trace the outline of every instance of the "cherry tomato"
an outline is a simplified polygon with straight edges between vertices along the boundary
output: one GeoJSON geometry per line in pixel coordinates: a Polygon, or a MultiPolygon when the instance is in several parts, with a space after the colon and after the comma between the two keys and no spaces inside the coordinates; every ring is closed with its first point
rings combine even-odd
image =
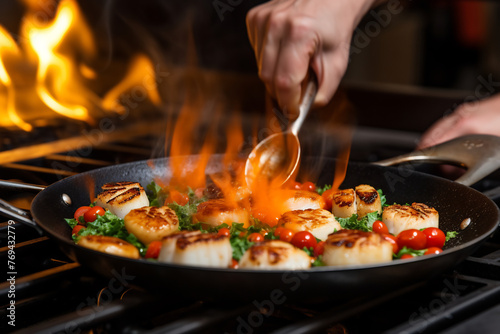
{"type": "Polygon", "coordinates": [[[396,254],[400,251],[399,250],[398,241],[396,237],[390,234],[381,234],[384,238],[386,240],[392,244],[393,249],[393,253],[396,254]]]}
{"type": "Polygon", "coordinates": [[[428,248],[432,247],[443,248],[444,244],[445,244],[446,236],[444,232],[438,228],[432,227],[424,229],[423,233],[426,235],[427,245],[428,248]]]}
{"type": "Polygon", "coordinates": [[[81,229],[85,229],[86,228],[82,225],[76,225],[72,230],[72,235],[77,235],[81,229]]]}
{"type": "Polygon", "coordinates": [[[105,210],[102,207],[98,206],[94,206],[87,211],[85,212],[84,217],[85,221],[88,222],[92,222],[96,220],[97,216],[98,215],[102,216],[105,214],[105,210]]]}
{"type": "Polygon", "coordinates": [[[255,232],[253,233],[252,233],[248,236],[248,240],[255,243],[264,241],[264,236],[262,234],[255,232]]]}
{"type": "Polygon", "coordinates": [[[428,255],[439,254],[443,252],[443,250],[441,248],[437,247],[429,247],[425,253],[424,254],[424,255],[428,255]]]}
{"type": "Polygon", "coordinates": [[[405,254],[403,255],[402,255],[400,259],[409,259],[414,258],[414,256],[410,254],[405,254]]]}
{"type": "Polygon", "coordinates": [[[332,208],[332,206],[333,196],[336,191],[335,190],[331,188],[332,189],[329,189],[324,192],[323,192],[322,196],[325,202],[325,209],[327,210],[331,210],[332,208]]]}
{"type": "Polygon", "coordinates": [[[409,229],[403,231],[399,233],[397,237],[398,241],[398,246],[402,248],[405,246],[417,250],[425,249],[427,241],[426,236],[423,232],[416,229],[409,229]]]}
{"type": "Polygon", "coordinates": [[[233,258],[232,261],[231,266],[230,264],[230,268],[237,269],[239,267],[239,263],[238,260],[237,260],[233,258]]]}
{"type": "Polygon", "coordinates": [[[292,188],[292,189],[297,190],[301,190],[302,188],[302,184],[299,182],[295,181],[294,183],[293,181],[292,188]]]}
{"type": "Polygon", "coordinates": [[[382,221],[378,220],[376,220],[373,224],[372,228],[374,232],[382,234],[389,234],[388,227],[382,221]]]}
{"type": "Polygon", "coordinates": [[[145,256],[145,258],[158,258],[162,246],[162,242],[160,241],[154,241],[150,243],[147,249],[145,256]]]}
{"type": "Polygon", "coordinates": [[[324,246],[325,242],[323,241],[321,241],[317,243],[317,244],[314,248],[314,256],[317,257],[320,255],[322,255],[324,252],[324,246]]]}
{"type": "Polygon", "coordinates": [[[291,242],[292,238],[293,238],[294,232],[290,229],[282,227],[277,227],[279,228],[276,228],[274,235],[280,237],[278,238],[282,241],[291,242]]]}
{"type": "Polygon", "coordinates": [[[296,247],[302,249],[305,247],[309,249],[309,248],[313,248],[314,249],[317,244],[316,238],[309,232],[307,231],[299,231],[292,236],[291,243],[296,247]]]}
{"type": "Polygon", "coordinates": [[[89,206],[82,206],[75,211],[74,215],[74,219],[75,219],[79,222],[80,222],[79,217],[84,216],[85,213],[91,209],[91,207],[89,206]]]}
{"type": "Polygon", "coordinates": [[[308,181],[301,184],[301,190],[312,191],[312,192],[316,192],[316,185],[312,182],[308,181]]]}
{"type": "Polygon", "coordinates": [[[218,230],[217,235],[220,236],[230,236],[230,232],[229,228],[222,228],[218,230]]]}

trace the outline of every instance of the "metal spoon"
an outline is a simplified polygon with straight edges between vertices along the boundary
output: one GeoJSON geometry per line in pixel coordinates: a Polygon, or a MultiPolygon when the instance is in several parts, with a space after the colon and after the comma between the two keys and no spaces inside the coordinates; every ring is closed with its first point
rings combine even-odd
{"type": "Polygon", "coordinates": [[[299,108],[299,114],[296,120],[292,122],[289,130],[271,135],[257,145],[248,156],[245,167],[245,176],[248,186],[252,187],[253,183],[260,180],[278,185],[284,184],[292,178],[298,171],[300,160],[301,151],[298,134],[308,114],[316,95],[318,86],[315,74],[311,71],[309,77],[299,108]]]}

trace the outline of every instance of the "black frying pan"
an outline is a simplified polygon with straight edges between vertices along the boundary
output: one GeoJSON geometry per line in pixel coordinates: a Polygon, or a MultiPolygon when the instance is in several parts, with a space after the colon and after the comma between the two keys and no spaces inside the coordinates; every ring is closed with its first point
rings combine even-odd
{"type": "MultiPolygon", "coordinates": [[[[76,208],[89,203],[89,188],[97,192],[104,183],[120,181],[138,181],[145,187],[154,177],[169,175],[168,159],[154,160],[155,167],[153,171],[145,161],[118,165],[91,171],[64,179],[46,188],[37,195],[32,204],[31,211],[35,221],[60,247],[69,257],[102,275],[120,280],[124,283],[141,287],[170,296],[178,294],[183,297],[230,299],[270,300],[274,302],[284,302],[283,298],[310,301],[337,300],[387,291],[427,280],[452,268],[471,253],[496,230],[499,220],[499,211],[496,205],[485,196],[473,189],[455,182],[408,170],[364,164],[350,163],[345,181],[341,187],[352,187],[362,183],[383,189],[389,203],[402,203],[423,202],[436,208],[440,215],[440,227],[445,231],[459,231],[461,222],[468,217],[472,220],[470,226],[459,233],[458,237],[450,241],[442,254],[406,260],[399,260],[384,264],[349,267],[318,267],[303,271],[267,271],[220,269],[173,265],[125,258],[102,253],[75,245],[71,238],[71,230],[63,218],[72,217],[76,208]],[[65,204],[62,197],[66,193],[73,202],[69,205],[65,204]]],[[[317,184],[332,183],[335,160],[322,160],[321,176],[317,184]]],[[[209,163],[208,174],[219,170],[220,164],[216,157],[209,163]]],[[[319,160],[313,158],[304,160],[304,164],[317,164],[319,160]]]]}

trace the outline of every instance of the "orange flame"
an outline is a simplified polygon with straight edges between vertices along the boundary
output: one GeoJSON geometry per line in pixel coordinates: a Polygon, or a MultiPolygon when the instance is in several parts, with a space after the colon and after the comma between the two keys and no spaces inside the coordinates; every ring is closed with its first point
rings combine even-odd
{"type": "Polygon", "coordinates": [[[149,78],[154,71],[152,63],[147,57],[141,54],[136,55],[130,62],[129,68],[122,81],[117,84],[113,83],[102,97],[90,87],[102,85],[103,75],[96,70],[92,64],[99,63],[99,52],[93,34],[75,0],[61,0],[53,13],[49,13],[50,20],[43,22],[39,19],[41,9],[39,1],[26,1],[27,10],[20,28],[18,42],[16,42],[6,30],[0,26],[0,125],[7,127],[15,126],[26,131],[31,131],[34,121],[41,125],[53,118],[62,117],[85,122],[92,125],[105,112],[124,113],[119,101],[120,95],[137,87],[142,87],[141,101],[146,99],[158,106],[161,101],[156,86],[146,81],[144,72],[149,78]]]}

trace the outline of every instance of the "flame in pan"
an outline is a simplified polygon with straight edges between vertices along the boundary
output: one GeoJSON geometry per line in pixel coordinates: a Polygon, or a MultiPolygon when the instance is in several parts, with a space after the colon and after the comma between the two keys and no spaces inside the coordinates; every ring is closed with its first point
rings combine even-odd
{"type": "Polygon", "coordinates": [[[29,132],[35,126],[43,126],[58,118],[69,119],[94,125],[104,115],[125,114],[124,102],[121,96],[135,89],[141,100],[147,100],[151,103],[158,106],[161,102],[156,85],[145,81],[154,73],[154,67],[150,59],[139,53],[130,59],[124,61],[125,72],[102,67],[104,57],[96,42],[94,34],[75,0],[61,0],[55,8],[45,9],[38,1],[24,1],[26,8],[18,33],[9,32],[0,25],[0,127],[16,127],[29,132]],[[137,91],[137,87],[142,87],[141,92],[137,91]]]}

